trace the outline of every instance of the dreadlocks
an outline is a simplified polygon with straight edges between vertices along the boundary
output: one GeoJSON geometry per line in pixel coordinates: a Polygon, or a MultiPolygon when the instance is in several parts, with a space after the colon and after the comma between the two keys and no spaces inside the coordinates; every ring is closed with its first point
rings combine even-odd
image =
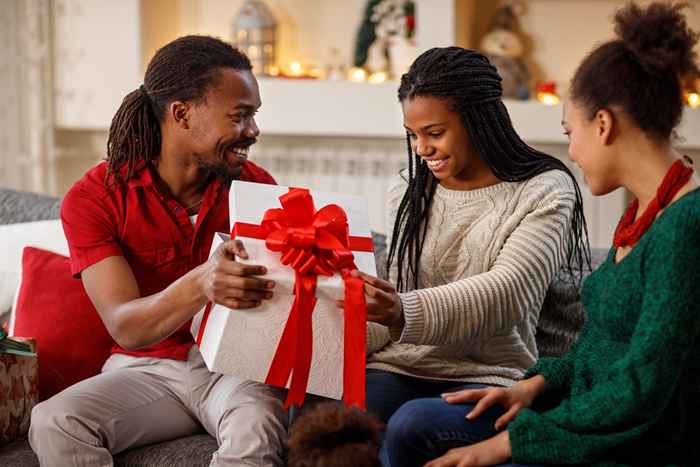
{"type": "MultiPolygon", "coordinates": [[[[563,162],[530,147],[516,134],[501,98],[501,77],[485,56],[477,52],[457,47],[432,48],[417,58],[407,73],[402,76],[397,96],[401,102],[416,96],[427,96],[447,100],[453,110],[459,114],[476,152],[490,168],[496,177],[504,181],[513,182],[524,181],[549,170],[561,170],[567,173],[575,183],[576,199],[569,237],[567,256],[567,270],[579,279],[585,265],[590,268],[590,251],[580,189],[573,175],[563,162]]],[[[392,234],[392,239],[387,264],[387,272],[393,261],[397,261],[397,289],[405,292],[409,287],[418,288],[418,273],[431,203],[438,182],[420,157],[413,153],[407,134],[408,160],[408,186],[400,202],[392,234]]]]}
{"type": "Polygon", "coordinates": [[[144,78],[144,84],[126,96],[114,117],[111,124],[107,145],[108,180],[127,181],[132,177],[136,169],[144,163],[158,159],[161,147],[160,124],[165,115],[168,104],[175,101],[196,101],[203,98],[208,90],[216,81],[221,70],[225,68],[250,71],[252,67],[248,58],[242,53],[223,41],[211,37],[191,35],[179,38],[158,50],[148,66],[144,78]]]}

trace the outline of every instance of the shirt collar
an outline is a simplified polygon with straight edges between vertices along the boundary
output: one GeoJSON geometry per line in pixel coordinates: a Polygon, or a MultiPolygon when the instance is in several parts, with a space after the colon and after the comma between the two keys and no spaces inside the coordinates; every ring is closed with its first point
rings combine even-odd
{"type": "MultiPolygon", "coordinates": [[[[133,177],[128,182],[128,186],[130,189],[140,187],[153,187],[157,189],[152,171],[155,169],[152,164],[142,161],[135,166],[133,177]]],[[[226,188],[217,177],[212,177],[212,180],[205,191],[213,191],[215,195],[217,195],[226,188]]],[[[125,177],[127,172],[127,168],[126,164],[120,169],[121,176],[125,177]]]]}
{"type": "MultiPolygon", "coordinates": [[[[133,177],[128,182],[128,187],[130,188],[150,186],[154,186],[154,180],[151,171],[152,165],[142,161],[135,165],[133,177]]],[[[122,177],[126,175],[127,170],[126,163],[120,170],[122,177]]]]}

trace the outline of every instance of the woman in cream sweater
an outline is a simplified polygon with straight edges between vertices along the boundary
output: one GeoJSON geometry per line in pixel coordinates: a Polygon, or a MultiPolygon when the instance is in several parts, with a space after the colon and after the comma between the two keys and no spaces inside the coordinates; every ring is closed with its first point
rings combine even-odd
{"type": "MultiPolygon", "coordinates": [[[[573,176],[561,161],[528,147],[515,133],[501,98],[500,75],[482,54],[457,47],[431,49],[420,56],[402,78],[399,93],[407,135],[409,168],[397,177],[390,190],[390,223],[393,227],[388,261],[389,283],[364,274],[368,299],[368,338],[367,409],[385,421],[403,404],[415,398],[437,397],[445,391],[486,385],[512,386],[536,360],[535,329],[545,293],[554,275],[564,266],[577,270],[589,257],[580,191],[573,176]]],[[[492,435],[492,429],[478,436],[492,435]]]]}

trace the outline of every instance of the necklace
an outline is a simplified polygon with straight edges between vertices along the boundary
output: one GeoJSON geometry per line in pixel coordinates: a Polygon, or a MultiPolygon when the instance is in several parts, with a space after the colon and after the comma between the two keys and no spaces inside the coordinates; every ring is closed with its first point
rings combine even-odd
{"type": "Polygon", "coordinates": [[[638,199],[633,200],[622,217],[616,229],[614,237],[613,244],[616,247],[632,246],[636,244],[645,232],[649,229],[661,210],[665,208],[678,192],[688,181],[693,173],[693,169],[684,165],[681,160],[676,160],[669,169],[657,191],[657,195],[649,204],[642,215],[635,222],[635,218],[639,205],[638,199]]]}
{"type": "Polygon", "coordinates": [[[186,212],[194,208],[199,206],[202,202],[203,200],[203,196],[200,200],[184,208],[186,212]]]}

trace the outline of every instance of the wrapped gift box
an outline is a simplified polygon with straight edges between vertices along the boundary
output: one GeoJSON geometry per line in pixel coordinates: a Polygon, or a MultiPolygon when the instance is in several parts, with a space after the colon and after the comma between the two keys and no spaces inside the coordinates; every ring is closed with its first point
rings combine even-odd
{"type": "MultiPolygon", "coordinates": [[[[10,351],[0,351],[0,446],[26,435],[30,424],[31,412],[38,401],[38,362],[36,353],[30,352],[10,351]]],[[[31,340],[24,339],[34,350],[35,343],[31,340]]]]}
{"type": "MultiPolygon", "coordinates": [[[[250,258],[240,262],[264,265],[268,271],[264,278],[276,281],[272,300],[264,300],[261,306],[247,310],[231,310],[219,305],[203,309],[193,319],[191,331],[197,342],[205,362],[211,371],[233,375],[240,378],[264,382],[285,327],[294,298],[295,273],[292,268],[281,263],[280,253],[268,250],[263,239],[245,237],[239,234],[236,238],[242,241],[250,258]]],[[[337,307],[335,301],[344,297],[344,282],[338,273],[332,276],[318,276],[316,291],[317,302],[312,315],[313,351],[307,392],[340,400],[343,393],[344,323],[343,311],[337,307]]],[[[231,226],[241,223],[259,225],[268,209],[280,208],[280,197],[289,191],[288,187],[234,181],[231,187],[229,202],[231,226]]],[[[348,217],[349,236],[362,238],[371,243],[367,204],[363,197],[310,190],[316,210],[333,203],[342,207],[348,217]]],[[[352,251],[357,269],[376,276],[374,255],[372,251],[352,251]]],[[[217,233],[212,244],[212,253],[229,236],[217,233]]]]}

